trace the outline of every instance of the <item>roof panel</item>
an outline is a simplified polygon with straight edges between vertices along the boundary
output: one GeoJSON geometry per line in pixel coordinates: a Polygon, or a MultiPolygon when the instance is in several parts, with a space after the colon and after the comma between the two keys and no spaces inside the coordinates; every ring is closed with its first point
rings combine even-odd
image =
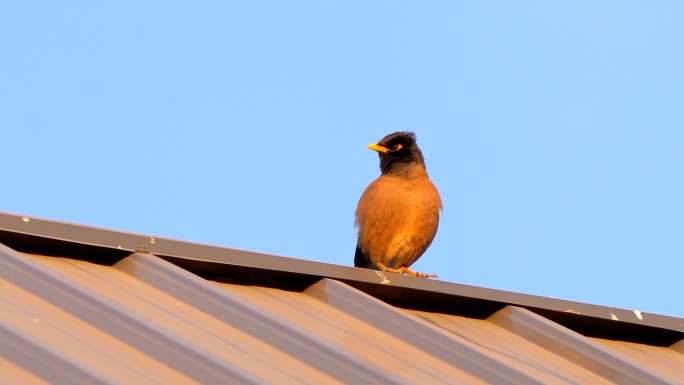
{"type": "Polygon", "coordinates": [[[557,355],[568,359],[610,380],[618,383],[651,384],[671,384],[671,379],[649,370],[640,363],[603,346],[580,334],[533,313],[528,310],[509,306],[489,318],[498,325],[523,337],[557,355]]]}
{"type": "MultiPolygon", "coordinates": [[[[194,308],[148,286],[145,290],[141,290],[139,281],[116,269],[82,261],[45,257],[28,257],[6,249],[2,254],[4,262],[15,262],[14,267],[7,263],[3,266],[4,277],[16,277],[19,286],[46,301],[56,303],[68,312],[144,354],[201,382],[208,383],[272,383],[282,384],[317,383],[335,383],[335,381],[274,348],[223,323],[194,308]]],[[[84,337],[79,343],[90,344],[90,340],[84,337]]],[[[18,321],[8,327],[15,329],[20,325],[18,321]]],[[[66,346],[79,344],[77,339],[66,346]]],[[[66,357],[61,351],[58,356],[66,357]]],[[[83,357],[93,357],[84,353],[83,357]]]]}
{"type": "MultiPolygon", "coordinates": [[[[276,289],[208,282],[154,256],[138,253],[118,263],[116,267],[158,288],[162,288],[221,320],[274,346],[347,383],[416,383],[405,378],[420,378],[423,383],[448,383],[456,378],[462,383],[480,383],[475,379],[457,368],[433,363],[434,358],[420,351],[384,332],[373,328],[355,318],[350,317],[306,293],[297,293],[276,289]],[[416,359],[406,360],[412,354],[416,359]]],[[[363,293],[351,289],[359,296],[367,296],[363,293]]]]}
{"type": "Polygon", "coordinates": [[[552,355],[546,350],[532,342],[505,329],[488,320],[471,319],[455,316],[413,311],[411,312],[417,316],[445,330],[454,335],[467,340],[481,347],[491,355],[496,357],[507,365],[527,374],[541,383],[548,384],[560,383],[599,384],[613,383],[582,367],[565,359],[552,355]]]}
{"type": "Polygon", "coordinates": [[[467,339],[458,338],[445,332],[429,323],[376,299],[366,295],[360,296],[355,289],[336,281],[325,279],[305,291],[334,307],[343,311],[376,328],[400,337],[405,341],[414,346],[430,353],[441,360],[453,366],[462,368],[477,377],[491,383],[533,384],[540,383],[527,373],[507,365],[503,362],[467,339]]]}
{"type": "Polygon", "coordinates": [[[176,383],[191,384],[195,382],[172,369],[164,366],[139,351],[62,310],[42,299],[4,280],[0,280],[0,307],[2,311],[0,326],[3,342],[0,346],[1,355],[18,362],[40,362],[40,366],[30,365],[34,371],[47,370],[53,380],[57,378],[66,383],[81,383],[86,384],[107,383],[103,378],[122,383],[128,381],[140,384],[176,383]]]}
{"type": "Polygon", "coordinates": [[[666,347],[653,346],[635,343],[630,343],[622,341],[615,341],[600,339],[592,339],[595,341],[625,356],[630,358],[634,361],[639,362],[648,368],[649,371],[667,374],[667,378],[672,382],[677,382],[684,383],[684,355],[674,349],[666,347]]]}
{"type": "Polygon", "coordinates": [[[2,376],[0,376],[0,385],[15,385],[20,384],[43,385],[47,385],[49,383],[28,370],[23,368],[4,358],[0,354],[0,367],[2,370],[2,376]]]}
{"type": "MultiPolygon", "coordinates": [[[[397,382],[416,383],[481,383],[458,368],[445,364],[440,359],[412,346],[402,339],[401,335],[391,334],[336,309],[315,298],[303,293],[284,292],[278,289],[258,288],[225,284],[221,286],[232,294],[242,296],[247,300],[261,306],[280,322],[287,322],[305,331],[320,344],[330,347],[353,357],[356,367],[374,367],[376,378],[385,377],[384,383],[393,383],[397,382]]],[[[358,296],[366,295],[358,291],[358,296]]]]}
{"type": "Polygon", "coordinates": [[[555,322],[586,335],[668,346],[684,338],[684,322],[680,318],[616,308],[497,290],[435,280],[417,280],[412,277],[389,274],[390,279],[376,271],[234,249],[181,241],[147,234],[137,234],[0,212],[0,242],[20,251],[51,255],[59,255],[111,265],[138,249],[145,250],[205,278],[237,283],[281,287],[293,290],[303,290],[324,278],[339,280],[394,306],[481,318],[485,318],[509,304],[529,309],[555,322]]]}
{"type": "Polygon", "coordinates": [[[126,243],[140,240],[140,236],[89,228],[80,235],[83,244],[67,237],[81,227],[40,220],[35,228],[46,233],[17,232],[17,227],[37,221],[24,221],[0,213],[0,238],[25,252],[0,244],[0,383],[126,384],[131,383],[339,384],[344,383],[383,384],[566,384],[575,383],[665,384],[684,383],[684,320],[623,310],[349,268],[271,256],[259,261],[260,254],[156,238],[155,247],[167,254],[160,256],[97,245],[101,241],[126,243]],[[2,220],[11,220],[14,229],[2,229],[2,220]],[[28,249],[42,252],[38,255],[25,253],[28,249]]]}

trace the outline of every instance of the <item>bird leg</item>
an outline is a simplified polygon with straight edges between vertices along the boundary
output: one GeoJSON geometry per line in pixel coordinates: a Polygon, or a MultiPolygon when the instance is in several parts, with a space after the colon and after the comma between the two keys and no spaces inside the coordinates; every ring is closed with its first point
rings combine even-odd
{"type": "Polygon", "coordinates": [[[404,266],[398,269],[388,267],[380,262],[378,262],[377,267],[381,270],[386,272],[390,272],[398,274],[405,274],[411,276],[425,278],[433,278],[437,279],[439,277],[435,274],[429,274],[417,272],[411,270],[404,266]]]}

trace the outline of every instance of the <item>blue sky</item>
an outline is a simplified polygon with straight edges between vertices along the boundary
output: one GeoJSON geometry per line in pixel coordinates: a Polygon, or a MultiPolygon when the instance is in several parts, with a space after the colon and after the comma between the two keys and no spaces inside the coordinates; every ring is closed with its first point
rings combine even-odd
{"type": "Polygon", "coordinates": [[[684,317],[681,284],[684,257],[684,2],[593,2],[555,3],[441,2],[198,2],[179,3],[66,1],[62,2],[3,2],[0,7],[0,125],[2,129],[2,211],[351,266],[355,242],[353,212],[362,190],[379,174],[377,155],[365,147],[393,131],[415,130],[431,176],[443,198],[444,210],[437,239],[414,267],[420,271],[439,274],[440,280],[684,317]]]}

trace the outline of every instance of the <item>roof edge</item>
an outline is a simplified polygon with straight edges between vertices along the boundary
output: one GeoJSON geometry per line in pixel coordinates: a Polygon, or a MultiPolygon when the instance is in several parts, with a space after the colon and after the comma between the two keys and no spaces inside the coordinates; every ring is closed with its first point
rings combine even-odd
{"type": "Polygon", "coordinates": [[[392,305],[412,309],[481,318],[486,318],[508,305],[523,307],[584,335],[664,346],[668,346],[684,338],[684,319],[662,315],[492,289],[441,281],[422,279],[351,267],[178,240],[15,214],[0,212],[0,242],[19,251],[79,259],[109,266],[134,252],[149,252],[198,275],[219,281],[266,286],[301,291],[324,278],[336,279],[392,305]]]}

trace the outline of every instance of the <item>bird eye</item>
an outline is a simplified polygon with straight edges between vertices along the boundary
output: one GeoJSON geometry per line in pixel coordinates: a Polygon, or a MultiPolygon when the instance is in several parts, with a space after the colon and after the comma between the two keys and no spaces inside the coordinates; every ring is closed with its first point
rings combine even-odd
{"type": "Polygon", "coordinates": [[[395,144],[397,145],[392,146],[391,151],[397,151],[403,148],[404,147],[400,144],[395,144]]]}

